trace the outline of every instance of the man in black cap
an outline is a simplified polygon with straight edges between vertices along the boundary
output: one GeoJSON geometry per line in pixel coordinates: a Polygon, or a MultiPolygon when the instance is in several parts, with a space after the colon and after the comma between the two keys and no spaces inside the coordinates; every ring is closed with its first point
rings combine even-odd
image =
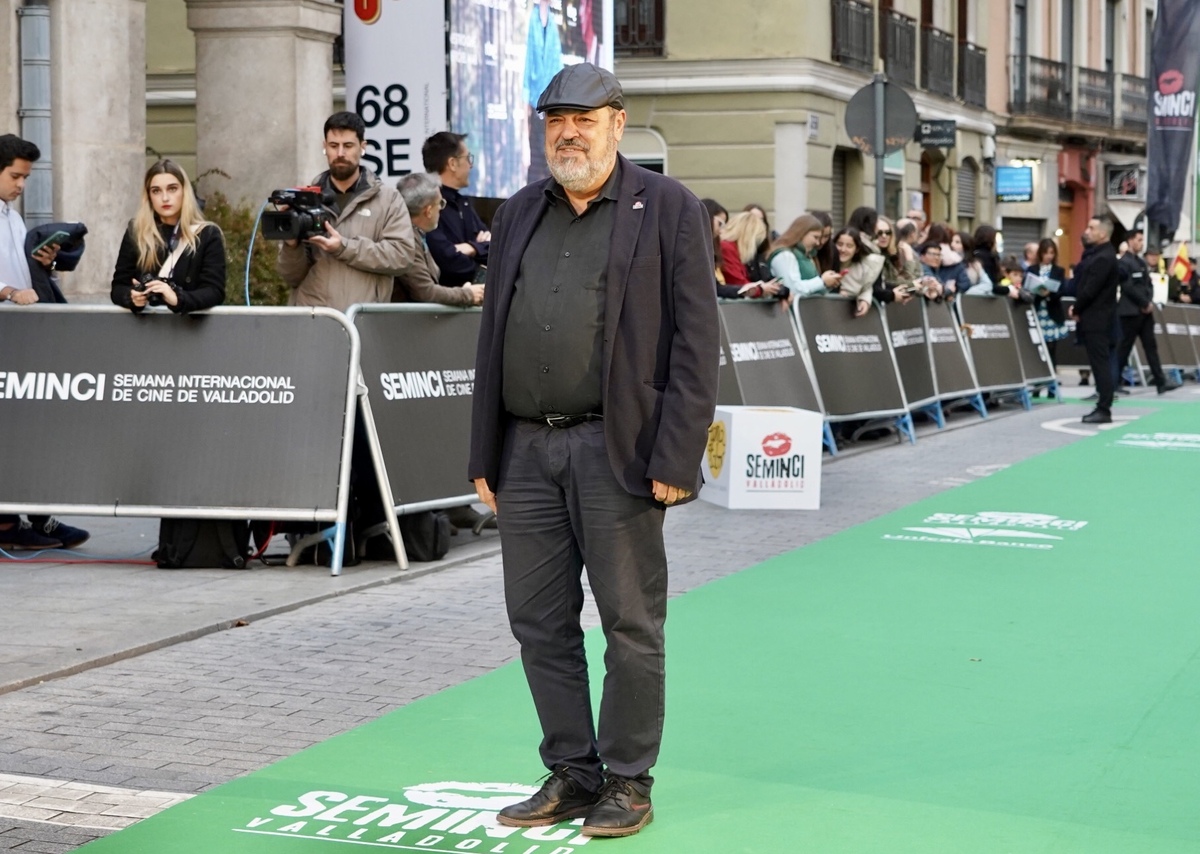
{"type": "Polygon", "coordinates": [[[1116,321],[1117,296],[1120,274],[1115,248],[1112,243],[1114,223],[1108,215],[1100,215],[1090,219],[1083,235],[1084,252],[1075,269],[1076,301],[1070,312],[1077,320],[1077,332],[1086,350],[1097,388],[1096,408],[1081,419],[1085,423],[1112,423],[1111,408],[1115,390],[1115,373],[1112,362],[1113,328],[1116,321]]]}
{"type": "Polygon", "coordinates": [[[1118,371],[1123,370],[1129,359],[1136,340],[1141,340],[1155,386],[1160,394],[1180,388],[1179,384],[1169,381],[1162,368],[1154,332],[1155,323],[1154,319],[1153,286],[1150,266],[1140,255],[1145,246],[1144,232],[1141,227],[1136,227],[1127,234],[1128,250],[1119,260],[1121,276],[1120,298],[1118,308],[1121,336],[1117,357],[1118,371]]]}
{"type": "Polygon", "coordinates": [[[543,731],[541,759],[552,772],[536,796],[500,811],[498,821],[509,826],[540,826],[584,816],[583,834],[625,837],[652,820],[650,770],[659,755],[664,711],[664,632],[668,575],[662,531],[665,508],[693,498],[716,398],[719,347],[709,216],[697,198],[676,181],[640,168],[616,153],[626,122],[621,86],[611,73],[587,63],[566,67],[553,78],[536,105],[546,116],[545,154],[552,177],[526,186],[501,206],[495,214],[475,377],[470,473],[481,499],[499,513],[508,614],[543,731]],[[580,573],[586,565],[607,645],[598,732],[593,719],[580,615],[584,597],[580,573]]]}

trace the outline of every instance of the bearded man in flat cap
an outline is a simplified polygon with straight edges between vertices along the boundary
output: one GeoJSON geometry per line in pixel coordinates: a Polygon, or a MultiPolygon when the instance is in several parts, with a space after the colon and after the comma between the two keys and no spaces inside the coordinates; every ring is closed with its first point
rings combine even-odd
{"type": "Polygon", "coordinates": [[[539,753],[550,774],[537,795],[499,811],[498,821],[509,826],[543,826],[583,816],[585,836],[625,836],[640,831],[652,818],[650,770],[658,758],[664,715],[664,628],[667,592],[667,565],[662,531],[665,508],[692,499],[700,486],[699,469],[716,400],[719,345],[709,217],[697,198],[678,182],[634,165],[616,152],[626,124],[622,89],[612,73],[584,62],[559,71],[542,94],[536,108],[546,116],[545,155],[552,178],[526,186],[500,207],[494,218],[474,391],[470,474],[481,500],[496,510],[501,534],[507,609],[543,732],[539,753]],[[581,619],[585,565],[607,643],[598,730],[593,720],[581,619]]]}

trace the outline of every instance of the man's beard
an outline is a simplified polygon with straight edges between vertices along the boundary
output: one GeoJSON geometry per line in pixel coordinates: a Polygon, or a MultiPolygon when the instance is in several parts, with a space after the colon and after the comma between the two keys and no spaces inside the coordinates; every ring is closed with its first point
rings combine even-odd
{"type": "Polygon", "coordinates": [[[552,176],[566,190],[579,192],[591,189],[611,170],[615,160],[616,144],[614,127],[610,124],[606,135],[604,148],[594,160],[591,155],[593,151],[581,140],[561,141],[555,148],[555,153],[547,156],[547,165],[552,176]],[[556,157],[557,152],[566,149],[574,149],[583,152],[584,158],[568,157],[556,157]]]}
{"type": "Polygon", "coordinates": [[[330,173],[333,179],[340,181],[345,181],[352,177],[359,168],[357,164],[353,164],[346,161],[335,161],[330,167],[330,173]]]}

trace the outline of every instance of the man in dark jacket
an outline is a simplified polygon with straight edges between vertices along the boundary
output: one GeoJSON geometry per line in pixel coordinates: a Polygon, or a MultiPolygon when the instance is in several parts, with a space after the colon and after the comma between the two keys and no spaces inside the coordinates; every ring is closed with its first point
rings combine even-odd
{"type": "Polygon", "coordinates": [[[1145,242],[1143,230],[1138,228],[1127,235],[1128,250],[1120,259],[1121,289],[1118,311],[1121,330],[1121,340],[1118,352],[1118,370],[1122,370],[1128,361],[1136,340],[1140,339],[1149,365],[1154,383],[1160,394],[1176,389],[1179,385],[1168,380],[1163,372],[1154,332],[1155,322],[1154,318],[1153,289],[1149,264],[1138,254],[1143,251],[1145,242]]]}
{"type": "Polygon", "coordinates": [[[1083,423],[1112,423],[1111,409],[1115,387],[1115,377],[1111,361],[1113,345],[1112,332],[1115,321],[1120,274],[1115,249],[1111,244],[1113,221],[1106,214],[1091,218],[1083,236],[1083,242],[1086,247],[1075,273],[1076,302],[1070,311],[1077,321],[1077,331],[1086,351],[1096,383],[1098,399],[1094,410],[1082,418],[1083,423]]]}
{"type": "Polygon", "coordinates": [[[442,286],[455,287],[476,282],[481,268],[487,266],[491,234],[462,191],[469,185],[475,157],[468,151],[465,134],[442,131],[428,138],[422,148],[423,163],[427,171],[440,179],[442,196],[445,202],[437,227],[426,234],[429,251],[440,271],[440,282],[442,286]]]}
{"type": "Polygon", "coordinates": [[[537,795],[499,811],[498,822],[511,826],[542,826],[584,816],[584,836],[626,836],[651,821],[650,787],[662,735],[667,567],[662,531],[665,508],[694,496],[716,399],[719,340],[709,215],[698,199],[678,182],[636,166],[616,153],[626,120],[620,84],[612,74],[589,63],[570,65],[554,76],[537,104],[547,118],[545,154],[552,177],[524,187],[500,207],[495,216],[476,366],[469,474],[482,501],[499,512],[507,609],[543,732],[541,758],[551,774],[537,795]],[[586,566],[607,645],[598,730],[594,727],[581,621],[582,567],[586,566]]]}

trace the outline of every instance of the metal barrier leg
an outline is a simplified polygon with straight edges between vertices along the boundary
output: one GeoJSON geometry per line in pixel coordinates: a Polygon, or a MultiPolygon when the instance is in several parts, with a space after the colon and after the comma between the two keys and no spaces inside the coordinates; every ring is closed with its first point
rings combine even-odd
{"type": "Polygon", "coordinates": [[[347,530],[347,526],[345,522],[337,522],[334,527],[334,534],[332,543],[331,564],[331,575],[337,577],[340,573],[342,568],[343,558],[343,554],[347,530]]]}
{"type": "Polygon", "coordinates": [[[945,428],[945,419],[943,407],[941,401],[935,401],[921,408],[917,411],[923,412],[933,418],[939,430],[945,428]]]}
{"type": "Polygon", "coordinates": [[[831,427],[830,423],[826,421],[823,428],[823,443],[832,456],[838,456],[838,449],[831,427]]]}
{"type": "Polygon", "coordinates": [[[988,414],[986,405],[982,393],[977,393],[969,398],[970,403],[978,412],[982,418],[987,418],[988,414]]]}
{"type": "Polygon", "coordinates": [[[915,429],[911,414],[907,413],[896,418],[894,423],[900,435],[908,439],[911,444],[915,444],[916,440],[915,429]]]}
{"type": "MultiPolygon", "coordinates": [[[[305,535],[297,540],[292,547],[285,564],[289,567],[296,567],[302,552],[306,549],[324,542],[331,542],[336,538],[337,526],[321,529],[314,533],[305,535]]],[[[335,564],[338,568],[331,574],[336,575],[340,573],[342,551],[340,545],[333,553],[330,564],[335,564]]],[[[343,543],[344,541],[344,525],[343,530],[343,543]]]]}
{"type": "Polygon", "coordinates": [[[1048,387],[1048,397],[1053,397],[1055,401],[1061,404],[1062,403],[1061,384],[1055,379],[1048,387]]]}
{"type": "Polygon", "coordinates": [[[1182,368],[1169,368],[1167,371],[1172,382],[1182,384],[1184,380],[1182,368]]]}
{"type": "Polygon", "coordinates": [[[1018,399],[1022,406],[1027,411],[1032,411],[1032,400],[1029,389],[1026,386],[1018,390],[1018,399]]]}

